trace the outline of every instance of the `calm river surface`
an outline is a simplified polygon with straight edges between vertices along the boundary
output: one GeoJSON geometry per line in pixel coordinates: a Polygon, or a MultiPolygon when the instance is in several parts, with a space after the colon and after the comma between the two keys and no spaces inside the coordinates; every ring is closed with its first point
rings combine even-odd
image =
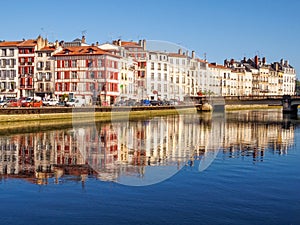
{"type": "Polygon", "coordinates": [[[278,110],[259,110],[230,112],[225,114],[206,114],[159,117],[143,120],[93,124],[88,126],[72,126],[59,129],[47,129],[23,133],[19,130],[0,133],[0,224],[114,224],[273,224],[300,224],[300,120],[287,118],[278,110]]]}

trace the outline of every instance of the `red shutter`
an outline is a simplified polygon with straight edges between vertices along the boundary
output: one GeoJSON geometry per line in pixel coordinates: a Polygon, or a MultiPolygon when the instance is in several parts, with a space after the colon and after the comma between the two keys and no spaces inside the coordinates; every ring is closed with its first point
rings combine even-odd
{"type": "Polygon", "coordinates": [[[32,79],[32,77],[29,77],[28,80],[28,85],[30,85],[31,86],[33,82],[32,79]]]}
{"type": "Polygon", "coordinates": [[[62,63],[61,67],[64,68],[65,67],[64,62],[64,60],[61,60],[61,65],[62,63]]]}
{"type": "Polygon", "coordinates": [[[25,79],[26,78],[22,77],[20,82],[22,87],[23,86],[25,85],[25,79]]]}

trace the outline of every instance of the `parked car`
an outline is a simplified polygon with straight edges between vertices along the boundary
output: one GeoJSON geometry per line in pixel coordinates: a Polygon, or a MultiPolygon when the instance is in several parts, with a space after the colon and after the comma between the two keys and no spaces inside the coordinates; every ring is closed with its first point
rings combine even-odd
{"type": "Polygon", "coordinates": [[[126,104],[127,103],[123,100],[121,100],[117,102],[113,105],[116,106],[125,106],[126,104]]]}
{"type": "Polygon", "coordinates": [[[169,105],[178,105],[179,104],[177,99],[170,99],[169,103],[171,104],[169,105]]]}
{"type": "Polygon", "coordinates": [[[86,103],[85,99],[80,99],[72,98],[72,99],[66,102],[66,106],[71,107],[82,107],[86,105],[86,103]]]}
{"type": "Polygon", "coordinates": [[[126,106],[137,106],[138,104],[138,102],[137,101],[133,99],[128,99],[130,100],[126,100],[125,103],[126,106]]]}
{"type": "Polygon", "coordinates": [[[21,107],[22,105],[21,100],[17,99],[11,99],[7,102],[7,106],[10,107],[21,107]]]}
{"type": "Polygon", "coordinates": [[[7,108],[7,103],[9,103],[5,100],[1,101],[0,102],[0,108],[7,108]]]}
{"type": "Polygon", "coordinates": [[[22,103],[22,106],[25,107],[42,107],[43,105],[43,104],[42,100],[36,99],[32,99],[31,101],[27,101],[24,103],[22,103]]]}
{"type": "Polygon", "coordinates": [[[161,102],[157,100],[151,100],[150,102],[151,106],[157,106],[161,105],[161,102]]]}
{"type": "Polygon", "coordinates": [[[146,100],[141,100],[139,104],[139,105],[144,106],[150,106],[151,104],[150,105],[150,100],[144,99],[146,100]]]}
{"type": "Polygon", "coordinates": [[[43,101],[43,105],[48,106],[57,106],[59,102],[59,100],[55,99],[51,99],[43,101]]]}
{"type": "Polygon", "coordinates": [[[64,101],[58,101],[57,106],[66,106],[66,102],[64,101]]]}

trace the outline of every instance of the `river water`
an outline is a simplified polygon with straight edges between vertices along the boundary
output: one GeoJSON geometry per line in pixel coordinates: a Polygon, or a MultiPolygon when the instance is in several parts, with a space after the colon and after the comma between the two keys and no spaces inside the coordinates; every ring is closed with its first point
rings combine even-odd
{"type": "Polygon", "coordinates": [[[300,224],[300,138],[300,120],[282,115],[281,110],[252,110],[221,113],[156,117],[142,120],[114,121],[110,123],[98,123],[57,128],[37,129],[23,134],[21,129],[0,134],[0,224],[159,224],[300,224]]]}

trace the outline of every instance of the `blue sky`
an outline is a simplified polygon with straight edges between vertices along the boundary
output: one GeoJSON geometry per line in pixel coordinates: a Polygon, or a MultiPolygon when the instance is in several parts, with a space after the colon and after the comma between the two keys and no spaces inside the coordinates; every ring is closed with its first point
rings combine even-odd
{"type": "Polygon", "coordinates": [[[98,0],[92,1],[64,0],[40,1],[34,0],[28,1],[19,0],[15,1],[2,1],[0,14],[1,24],[0,40],[18,40],[24,38],[35,38],[40,34],[48,37],[49,41],[61,40],[70,41],[81,36],[84,31],[88,43],[93,43],[97,41],[101,43],[120,38],[135,41],[139,39],[168,41],[196,51],[197,56],[203,58],[205,52],[208,61],[222,64],[224,59],[229,58],[241,59],[245,56],[252,57],[256,54],[266,57],[268,62],[278,61],[282,58],[289,60],[290,64],[300,71],[300,12],[300,1],[294,0],[255,0],[251,1],[235,0],[186,0],[182,1],[154,0],[139,1],[135,0],[118,0],[108,1],[98,0]]]}

